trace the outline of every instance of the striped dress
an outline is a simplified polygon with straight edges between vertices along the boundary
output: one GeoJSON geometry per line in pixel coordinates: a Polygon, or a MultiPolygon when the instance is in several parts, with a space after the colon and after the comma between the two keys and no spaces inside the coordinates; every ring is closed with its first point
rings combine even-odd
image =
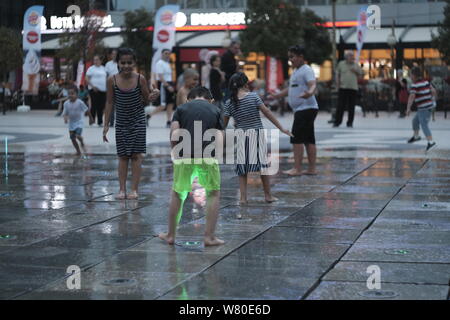
{"type": "Polygon", "coordinates": [[[140,85],[139,76],[138,78],[136,87],[130,90],[122,90],[117,85],[115,75],[114,77],[114,102],[116,117],[115,133],[117,153],[119,157],[129,157],[133,154],[146,153],[146,120],[140,85]]]}
{"type": "Polygon", "coordinates": [[[224,116],[233,117],[235,125],[235,159],[236,166],[235,170],[237,175],[242,176],[250,172],[264,172],[269,166],[267,155],[267,145],[266,138],[260,115],[260,106],[264,103],[256,93],[251,92],[241,99],[236,107],[229,99],[224,108],[224,116]]]}

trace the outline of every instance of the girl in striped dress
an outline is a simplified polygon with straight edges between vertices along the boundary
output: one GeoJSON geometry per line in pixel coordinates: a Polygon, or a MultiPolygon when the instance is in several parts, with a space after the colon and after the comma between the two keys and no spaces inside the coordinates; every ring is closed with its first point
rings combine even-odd
{"type": "Polygon", "coordinates": [[[138,199],[138,187],[141,175],[141,167],[143,156],[146,152],[146,119],[144,110],[144,106],[150,101],[155,100],[159,94],[158,90],[154,89],[150,92],[144,77],[134,71],[136,63],[136,57],[133,50],[128,48],[122,48],[118,50],[116,59],[120,73],[110,77],[107,82],[107,99],[103,135],[103,140],[108,143],[107,134],[109,130],[109,126],[113,103],[115,108],[116,118],[115,132],[117,153],[119,158],[118,172],[120,188],[119,192],[114,198],[121,200],[126,199],[130,199],[134,200],[138,199]],[[127,196],[126,189],[126,183],[128,171],[128,166],[131,159],[131,164],[132,178],[131,191],[127,196]]]}
{"type": "Polygon", "coordinates": [[[264,173],[264,169],[268,168],[267,151],[267,144],[265,140],[261,118],[260,111],[281,131],[287,135],[292,136],[289,130],[283,128],[279,122],[273,115],[271,111],[265,106],[258,94],[250,92],[248,85],[248,78],[244,73],[238,72],[230,78],[229,86],[231,94],[231,99],[226,102],[224,109],[224,123],[226,128],[231,117],[234,119],[235,129],[240,129],[236,135],[238,136],[236,173],[239,177],[240,185],[240,204],[243,205],[247,204],[247,174],[250,172],[261,172],[261,176],[266,202],[270,203],[279,200],[271,195],[269,176],[264,173]],[[246,138],[238,138],[242,134],[246,138]]]}

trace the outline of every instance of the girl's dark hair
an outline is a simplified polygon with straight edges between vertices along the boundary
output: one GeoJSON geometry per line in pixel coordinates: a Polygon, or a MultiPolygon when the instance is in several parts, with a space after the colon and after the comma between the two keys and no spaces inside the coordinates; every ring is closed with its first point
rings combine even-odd
{"type": "Polygon", "coordinates": [[[204,98],[208,100],[212,100],[213,98],[211,93],[210,90],[204,87],[199,87],[192,88],[188,94],[187,99],[189,100],[193,100],[197,98],[204,98]]]}
{"type": "Polygon", "coordinates": [[[290,52],[298,56],[303,55],[305,57],[306,52],[304,47],[300,45],[297,45],[289,47],[288,52],[290,52]]]}
{"type": "Polygon", "coordinates": [[[118,63],[121,57],[122,56],[126,55],[130,55],[132,56],[134,61],[136,61],[136,55],[133,49],[129,48],[119,48],[117,51],[116,62],[118,63]]]}
{"type": "Polygon", "coordinates": [[[212,55],[210,59],[209,63],[212,65],[214,61],[218,58],[219,58],[219,55],[212,55]]]}
{"type": "Polygon", "coordinates": [[[248,82],[249,81],[247,76],[242,72],[238,72],[234,74],[233,74],[229,81],[229,89],[231,93],[231,102],[237,107],[239,102],[238,97],[238,93],[239,89],[244,87],[248,82]]]}

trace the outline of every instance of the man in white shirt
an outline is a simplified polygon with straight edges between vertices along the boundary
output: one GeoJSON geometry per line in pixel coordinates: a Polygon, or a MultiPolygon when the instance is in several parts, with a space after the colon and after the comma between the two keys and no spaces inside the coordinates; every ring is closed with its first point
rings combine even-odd
{"type": "Polygon", "coordinates": [[[92,105],[92,115],[94,119],[97,117],[97,122],[99,126],[103,126],[103,114],[106,102],[106,86],[107,74],[105,68],[101,63],[100,55],[95,55],[93,60],[94,64],[87,70],[86,75],[87,82],[89,87],[89,91],[91,99],[92,105]]]}
{"type": "Polygon", "coordinates": [[[170,59],[171,51],[167,49],[164,49],[161,54],[161,59],[156,64],[155,70],[156,78],[158,81],[158,89],[160,89],[160,98],[154,103],[158,106],[149,116],[148,114],[148,119],[155,114],[162,111],[166,110],[167,116],[167,123],[166,125],[169,129],[173,112],[175,100],[175,84],[173,83],[172,72],[173,72],[170,63],[170,59]]]}
{"type": "Polygon", "coordinates": [[[314,127],[314,121],[318,112],[318,105],[314,95],[316,88],[316,79],[312,68],[305,63],[305,49],[301,46],[294,46],[289,48],[288,55],[293,67],[295,68],[289,82],[289,87],[283,90],[279,93],[272,96],[278,99],[288,95],[289,104],[294,112],[294,120],[291,132],[295,136],[290,138],[293,145],[294,155],[294,168],[283,173],[294,176],[304,175],[316,175],[316,147],[314,127]],[[307,171],[302,171],[303,151],[305,145],[309,166],[307,171]]]}
{"type": "MultiPolygon", "coordinates": [[[[119,73],[118,66],[116,60],[117,54],[117,50],[115,49],[111,51],[111,60],[110,60],[106,63],[105,68],[107,75],[108,78],[115,75],[119,73]]],[[[110,127],[114,127],[115,115],[114,104],[113,107],[110,118],[110,127]]]]}

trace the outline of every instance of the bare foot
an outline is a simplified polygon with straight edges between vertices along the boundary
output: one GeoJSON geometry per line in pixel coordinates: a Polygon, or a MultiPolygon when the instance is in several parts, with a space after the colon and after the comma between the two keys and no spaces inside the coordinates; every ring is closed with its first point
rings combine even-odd
{"type": "Polygon", "coordinates": [[[138,198],[139,197],[137,192],[136,191],[132,191],[132,192],[128,194],[127,199],[132,200],[137,200],[138,198]]]}
{"type": "Polygon", "coordinates": [[[278,201],[279,199],[275,197],[271,196],[270,197],[266,197],[265,200],[267,203],[272,203],[278,201]]]}
{"type": "Polygon", "coordinates": [[[293,169],[285,171],[283,171],[283,173],[291,176],[301,176],[302,174],[301,169],[300,171],[294,168],[293,169]]]}
{"type": "Polygon", "coordinates": [[[248,202],[247,200],[240,200],[239,202],[239,206],[246,206],[248,202]]]}
{"type": "Polygon", "coordinates": [[[173,245],[175,242],[175,241],[174,237],[169,237],[167,233],[161,233],[158,235],[159,239],[166,241],[169,245],[173,245]]]}
{"type": "Polygon", "coordinates": [[[118,200],[124,200],[126,199],[126,195],[125,192],[121,191],[116,195],[115,194],[115,199],[118,200]]]}
{"type": "Polygon", "coordinates": [[[236,216],[237,219],[242,219],[242,217],[243,217],[241,213],[237,213],[236,216]]]}
{"type": "Polygon", "coordinates": [[[302,174],[305,175],[309,175],[313,176],[318,174],[316,173],[318,172],[309,170],[307,171],[303,171],[302,174]]]}
{"type": "Polygon", "coordinates": [[[222,240],[216,237],[212,237],[214,238],[206,238],[204,239],[204,243],[205,247],[208,246],[216,246],[223,245],[225,242],[222,240]]]}

